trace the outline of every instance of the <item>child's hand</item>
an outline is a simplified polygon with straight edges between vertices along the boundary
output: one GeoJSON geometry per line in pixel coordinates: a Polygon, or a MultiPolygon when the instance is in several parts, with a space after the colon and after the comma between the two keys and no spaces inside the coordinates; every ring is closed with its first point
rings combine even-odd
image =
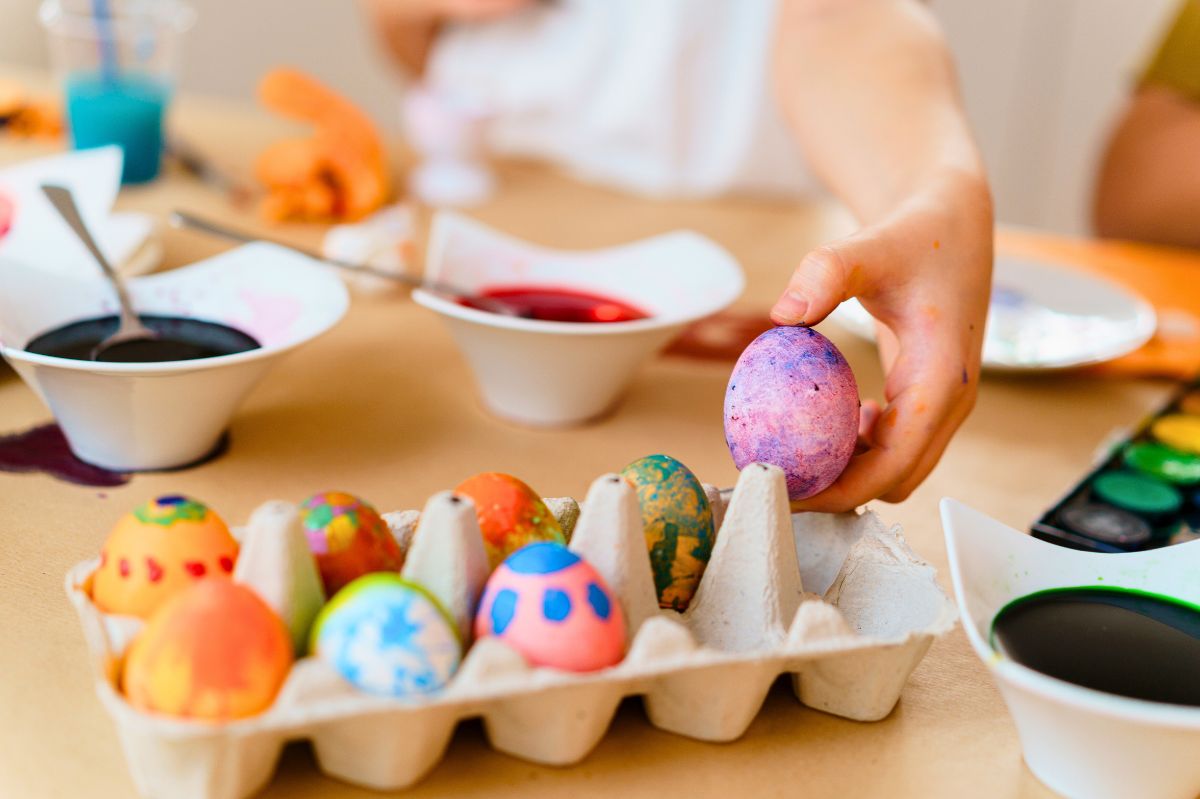
{"type": "Polygon", "coordinates": [[[892,215],[846,239],[818,248],[803,259],[771,312],[775,323],[815,325],[844,300],[855,296],[880,324],[879,348],[886,375],[884,409],[871,399],[863,402],[859,435],[867,450],[853,458],[845,472],[830,488],[811,498],[793,504],[793,510],[846,511],[875,498],[899,503],[931,472],[950,439],[974,405],[979,374],[982,338],[990,294],[993,228],[990,199],[986,186],[973,178],[953,175],[940,178],[899,206],[892,215]]]}

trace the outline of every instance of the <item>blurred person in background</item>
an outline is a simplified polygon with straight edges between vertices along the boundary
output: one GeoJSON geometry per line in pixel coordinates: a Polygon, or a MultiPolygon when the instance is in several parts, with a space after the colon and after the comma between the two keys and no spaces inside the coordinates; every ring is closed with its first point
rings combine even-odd
{"type": "Polygon", "coordinates": [[[1099,170],[1094,199],[1094,227],[1101,236],[1139,240],[1153,243],[1200,248],[1200,0],[1185,0],[1120,116],[1099,170]]]}
{"type": "Polygon", "coordinates": [[[900,502],[927,476],[974,404],[992,263],[993,210],[984,169],[962,110],[953,62],[932,12],[913,0],[363,0],[391,55],[429,88],[482,101],[492,116],[487,135],[492,153],[546,159],[589,181],[656,196],[705,196],[728,192],[812,196],[822,183],[847,205],[863,226],[854,235],[804,253],[779,253],[781,262],[795,267],[771,313],[778,325],[814,325],[849,297],[857,297],[880,323],[886,406],[865,400],[859,433],[869,449],[856,457],[836,484],[796,507],[841,512],[876,498],[900,502]]]}

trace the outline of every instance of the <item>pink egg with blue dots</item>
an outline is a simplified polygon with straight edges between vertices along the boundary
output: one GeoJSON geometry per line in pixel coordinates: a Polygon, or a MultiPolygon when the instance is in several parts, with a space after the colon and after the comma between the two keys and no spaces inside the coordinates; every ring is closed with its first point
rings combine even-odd
{"type": "Polygon", "coordinates": [[[593,567],[561,544],[537,541],[512,553],[493,573],[487,582],[475,619],[476,638],[495,636],[522,654],[531,665],[581,672],[602,669],[619,663],[624,655],[626,627],[622,609],[603,580],[593,567]]]}
{"type": "Polygon", "coordinates": [[[837,347],[820,333],[806,327],[776,327],[761,334],[746,348],[735,365],[727,388],[724,406],[724,424],[727,443],[736,465],[740,470],[753,463],[773,464],[784,470],[790,500],[799,500],[813,496],[833,484],[851,460],[857,439],[860,402],[854,373],[837,347]]]}

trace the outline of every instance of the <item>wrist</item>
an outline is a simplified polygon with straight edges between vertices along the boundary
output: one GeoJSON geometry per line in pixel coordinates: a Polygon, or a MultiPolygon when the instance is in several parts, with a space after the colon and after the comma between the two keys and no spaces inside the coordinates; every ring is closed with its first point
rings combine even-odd
{"type": "Polygon", "coordinates": [[[883,221],[915,210],[933,214],[934,218],[940,218],[942,225],[951,225],[964,232],[970,231],[977,234],[984,232],[990,237],[994,224],[994,206],[989,183],[981,166],[964,166],[960,164],[941,164],[913,177],[904,190],[899,192],[880,209],[879,220],[883,221]]]}
{"type": "Polygon", "coordinates": [[[989,227],[994,226],[994,204],[989,181],[981,163],[980,164],[967,167],[956,165],[943,166],[935,171],[930,181],[937,191],[949,198],[956,208],[973,216],[985,219],[989,227]]]}

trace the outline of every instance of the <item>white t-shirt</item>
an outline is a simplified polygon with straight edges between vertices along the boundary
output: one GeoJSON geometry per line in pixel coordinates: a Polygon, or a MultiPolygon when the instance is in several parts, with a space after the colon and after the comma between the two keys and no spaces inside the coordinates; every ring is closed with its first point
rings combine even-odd
{"type": "Polygon", "coordinates": [[[483,102],[493,116],[485,134],[490,149],[497,154],[538,157],[560,164],[583,179],[648,194],[698,196],[729,192],[799,195],[816,192],[815,182],[787,129],[775,99],[771,68],[775,0],[556,0],[497,21],[446,28],[434,46],[427,73],[430,85],[483,102]]]}

